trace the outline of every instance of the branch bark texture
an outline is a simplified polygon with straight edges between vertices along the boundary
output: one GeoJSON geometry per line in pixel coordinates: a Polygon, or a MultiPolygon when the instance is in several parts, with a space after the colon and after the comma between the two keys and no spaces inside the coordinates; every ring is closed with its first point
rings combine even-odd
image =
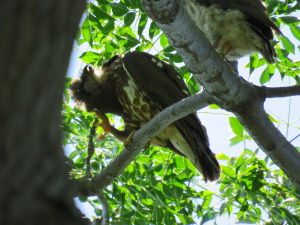
{"type": "Polygon", "coordinates": [[[246,81],[228,67],[214,50],[205,36],[195,25],[181,4],[180,0],[140,0],[148,16],[152,18],[161,29],[182,58],[190,72],[192,72],[197,80],[204,86],[205,90],[213,96],[213,102],[228,111],[233,112],[261,149],[284,171],[296,188],[300,190],[300,155],[296,148],[292,146],[276,128],[269,119],[264,109],[265,94],[253,85],[246,81]]]}
{"type": "Polygon", "coordinates": [[[282,87],[276,87],[272,88],[263,86],[259,88],[264,92],[265,92],[266,97],[269,98],[284,97],[300,95],[300,85],[294,85],[296,86],[282,87]]]}
{"type": "Polygon", "coordinates": [[[81,213],[75,206],[71,193],[71,188],[68,184],[68,174],[61,142],[62,133],[59,127],[61,123],[62,96],[65,83],[65,76],[75,35],[86,4],[85,0],[68,0],[64,1],[52,0],[24,0],[2,0],[0,4],[0,33],[1,37],[0,48],[0,161],[0,224],[45,224],[49,225],[86,224],[81,218],[81,213]]]}

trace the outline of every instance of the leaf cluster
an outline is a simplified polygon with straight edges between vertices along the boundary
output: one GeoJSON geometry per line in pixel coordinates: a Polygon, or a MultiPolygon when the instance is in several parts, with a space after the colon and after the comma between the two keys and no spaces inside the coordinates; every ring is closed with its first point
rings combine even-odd
{"type": "MultiPolygon", "coordinates": [[[[128,166],[122,174],[109,186],[104,191],[105,197],[109,204],[111,224],[195,224],[198,220],[203,224],[210,220],[216,221],[224,215],[235,215],[236,221],[242,223],[289,224],[300,224],[299,214],[300,210],[299,200],[300,192],[295,190],[285,175],[267,158],[260,160],[257,156],[258,149],[254,151],[245,148],[239,158],[230,158],[223,154],[218,155],[218,159],[223,162],[221,179],[217,183],[218,189],[214,192],[201,180],[202,176],[189,161],[163,148],[150,147],[128,166]]],[[[89,50],[83,53],[79,58],[85,63],[97,66],[101,65],[103,61],[117,54],[123,54],[129,50],[143,51],[157,50],[156,56],[163,60],[168,62],[177,69],[185,81],[192,95],[200,90],[200,86],[184,65],[182,59],[156,24],[148,18],[139,0],[97,0],[87,4],[84,20],[78,32],[76,39],[78,47],[84,44],[89,46],[89,50]],[[156,49],[158,45],[161,50],[156,49]]],[[[70,178],[79,178],[85,176],[85,160],[87,153],[89,130],[94,120],[94,115],[88,113],[81,109],[70,106],[70,99],[67,89],[72,79],[67,78],[62,114],[63,146],[73,145],[74,149],[69,156],[68,163],[70,167],[70,178]]],[[[250,68],[250,76],[258,67],[265,67],[260,76],[260,84],[268,83],[277,69],[281,77],[290,76],[299,84],[299,70],[300,62],[290,59],[300,48],[295,46],[286,36],[280,36],[273,44],[279,56],[274,65],[270,65],[257,54],[253,54],[247,67],[250,68]]],[[[291,14],[300,8],[294,0],[266,0],[267,9],[273,20],[280,27],[287,25],[295,39],[300,40],[299,20],[291,14]]],[[[123,146],[108,134],[101,142],[95,138],[95,153],[91,160],[92,173],[97,174],[122,150],[123,146]]],[[[231,146],[252,140],[235,117],[229,117],[230,126],[236,136],[231,139],[231,146]]],[[[100,204],[97,199],[88,198],[80,200],[89,202],[95,209],[95,213],[100,217],[102,212],[100,204]]],[[[122,119],[108,115],[112,124],[122,129],[122,119]]],[[[97,134],[103,133],[102,129],[98,128],[97,134]]],[[[211,105],[210,109],[219,108],[211,105]]],[[[274,118],[270,117],[273,122],[277,122],[274,118]]]]}

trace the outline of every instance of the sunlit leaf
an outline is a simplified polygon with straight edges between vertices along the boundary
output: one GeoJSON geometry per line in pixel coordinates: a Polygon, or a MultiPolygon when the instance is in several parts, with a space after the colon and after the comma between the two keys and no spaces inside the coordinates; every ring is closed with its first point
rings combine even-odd
{"type": "Polygon", "coordinates": [[[109,3],[109,4],[111,7],[114,15],[119,17],[124,15],[129,11],[124,5],[117,3],[109,3]]]}
{"type": "Polygon", "coordinates": [[[127,27],[131,25],[135,19],[135,13],[127,13],[124,18],[124,23],[126,28],[127,27]]]}
{"type": "Polygon", "coordinates": [[[285,36],[281,36],[280,39],[286,51],[287,50],[289,52],[293,53],[294,55],[295,51],[295,47],[293,43],[286,37],[285,36]]]}
{"type": "Polygon", "coordinates": [[[237,118],[233,117],[229,117],[229,122],[232,130],[237,136],[242,137],[243,135],[243,127],[240,123],[237,118]]]}

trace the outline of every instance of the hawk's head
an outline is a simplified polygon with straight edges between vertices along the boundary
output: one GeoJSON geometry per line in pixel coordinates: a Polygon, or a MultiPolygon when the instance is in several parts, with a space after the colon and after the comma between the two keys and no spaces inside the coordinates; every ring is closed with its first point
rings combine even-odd
{"type": "Polygon", "coordinates": [[[115,56],[105,63],[104,63],[102,67],[98,67],[85,66],[80,77],[71,81],[70,88],[70,95],[75,101],[77,105],[84,105],[88,112],[92,112],[97,110],[101,110],[105,113],[109,111],[113,113],[119,114],[118,112],[120,107],[117,101],[115,92],[113,76],[106,76],[110,74],[110,70],[111,70],[110,66],[119,56],[115,56]]]}
{"type": "Polygon", "coordinates": [[[70,92],[71,96],[75,101],[77,105],[79,105],[84,104],[88,112],[94,111],[94,107],[95,107],[92,103],[93,98],[100,94],[100,90],[101,90],[100,86],[101,82],[100,77],[95,74],[95,70],[90,66],[89,65],[85,66],[80,77],[81,78],[74,79],[71,83],[70,88],[70,92]]]}

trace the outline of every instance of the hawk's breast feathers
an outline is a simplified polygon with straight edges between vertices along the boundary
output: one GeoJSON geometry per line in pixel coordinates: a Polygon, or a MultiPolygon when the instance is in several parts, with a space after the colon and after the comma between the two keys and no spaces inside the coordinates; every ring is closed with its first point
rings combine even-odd
{"type": "Polygon", "coordinates": [[[276,52],[269,41],[273,39],[272,29],[277,34],[282,34],[276,25],[269,17],[265,7],[260,0],[182,0],[183,5],[195,23],[203,32],[215,49],[223,54],[226,59],[233,61],[241,57],[257,52],[261,53],[268,63],[274,64],[273,57],[277,56],[276,52]]]}

